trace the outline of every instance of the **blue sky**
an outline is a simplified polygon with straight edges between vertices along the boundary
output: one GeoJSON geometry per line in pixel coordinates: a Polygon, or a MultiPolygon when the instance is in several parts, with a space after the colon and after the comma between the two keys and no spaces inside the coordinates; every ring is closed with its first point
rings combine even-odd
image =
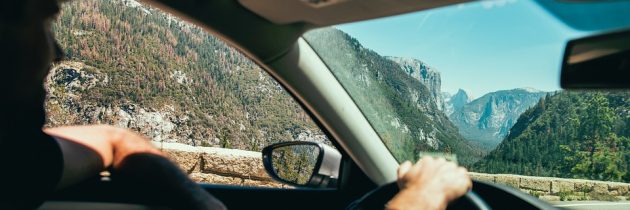
{"type": "Polygon", "coordinates": [[[460,87],[476,97],[493,91],[525,87],[548,91],[558,90],[561,59],[567,38],[580,36],[581,32],[576,31],[565,25],[534,2],[523,0],[504,0],[502,1],[485,1],[462,4],[420,12],[368,21],[341,25],[336,27],[356,38],[366,47],[374,50],[380,54],[390,56],[412,57],[423,61],[441,71],[443,91],[455,93],[460,87]]]}

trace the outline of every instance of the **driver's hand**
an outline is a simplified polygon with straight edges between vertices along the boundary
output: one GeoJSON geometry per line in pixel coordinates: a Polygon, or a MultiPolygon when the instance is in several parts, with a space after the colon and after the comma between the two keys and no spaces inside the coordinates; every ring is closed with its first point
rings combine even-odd
{"type": "Polygon", "coordinates": [[[407,210],[411,209],[426,210],[430,210],[445,209],[449,202],[465,194],[472,186],[472,182],[465,168],[457,166],[455,163],[447,161],[442,158],[424,157],[414,165],[408,161],[401,164],[398,170],[398,183],[400,191],[387,205],[387,209],[407,210]]]}

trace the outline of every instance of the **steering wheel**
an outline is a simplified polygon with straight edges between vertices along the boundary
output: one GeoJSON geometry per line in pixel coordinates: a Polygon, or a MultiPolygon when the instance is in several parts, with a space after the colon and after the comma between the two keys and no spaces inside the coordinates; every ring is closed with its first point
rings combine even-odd
{"type": "MultiPolygon", "coordinates": [[[[392,182],[377,188],[368,193],[360,199],[351,205],[350,209],[373,210],[382,210],[387,202],[396,195],[399,191],[399,189],[396,182],[392,182]]],[[[448,205],[447,209],[468,209],[487,210],[491,210],[488,204],[475,193],[472,191],[470,191],[460,198],[452,202],[448,205]]]]}

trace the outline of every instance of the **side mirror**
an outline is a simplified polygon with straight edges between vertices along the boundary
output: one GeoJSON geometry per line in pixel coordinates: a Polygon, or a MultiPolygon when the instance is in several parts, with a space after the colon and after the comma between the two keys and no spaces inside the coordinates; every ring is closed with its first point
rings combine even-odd
{"type": "Polygon", "coordinates": [[[565,51],[561,73],[561,87],[565,89],[609,89],[630,88],[630,30],[602,34],[574,40],[568,42],[565,51]]]}
{"type": "Polygon", "coordinates": [[[262,152],[263,156],[263,163],[268,174],[273,178],[278,181],[295,186],[302,187],[325,188],[332,188],[336,186],[339,175],[341,160],[341,155],[338,151],[331,147],[322,143],[301,141],[295,141],[291,142],[286,142],[270,145],[264,148],[262,152]]]}

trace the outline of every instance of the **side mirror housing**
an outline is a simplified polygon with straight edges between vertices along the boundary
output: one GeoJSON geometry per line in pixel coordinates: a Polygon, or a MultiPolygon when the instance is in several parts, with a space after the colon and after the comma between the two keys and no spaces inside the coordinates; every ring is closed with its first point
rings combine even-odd
{"type": "Polygon", "coordinates": [[[325,144],[314,142],[296,141],[286,142],[270,145],[264,148],[262,152],[263,156],[263,163],[266,170],[269,175],[276,180],[290,185],[300,187],[323,188],[332,188],[336,187],[341,163],[341,154],[335,149],[325,144]]]}

